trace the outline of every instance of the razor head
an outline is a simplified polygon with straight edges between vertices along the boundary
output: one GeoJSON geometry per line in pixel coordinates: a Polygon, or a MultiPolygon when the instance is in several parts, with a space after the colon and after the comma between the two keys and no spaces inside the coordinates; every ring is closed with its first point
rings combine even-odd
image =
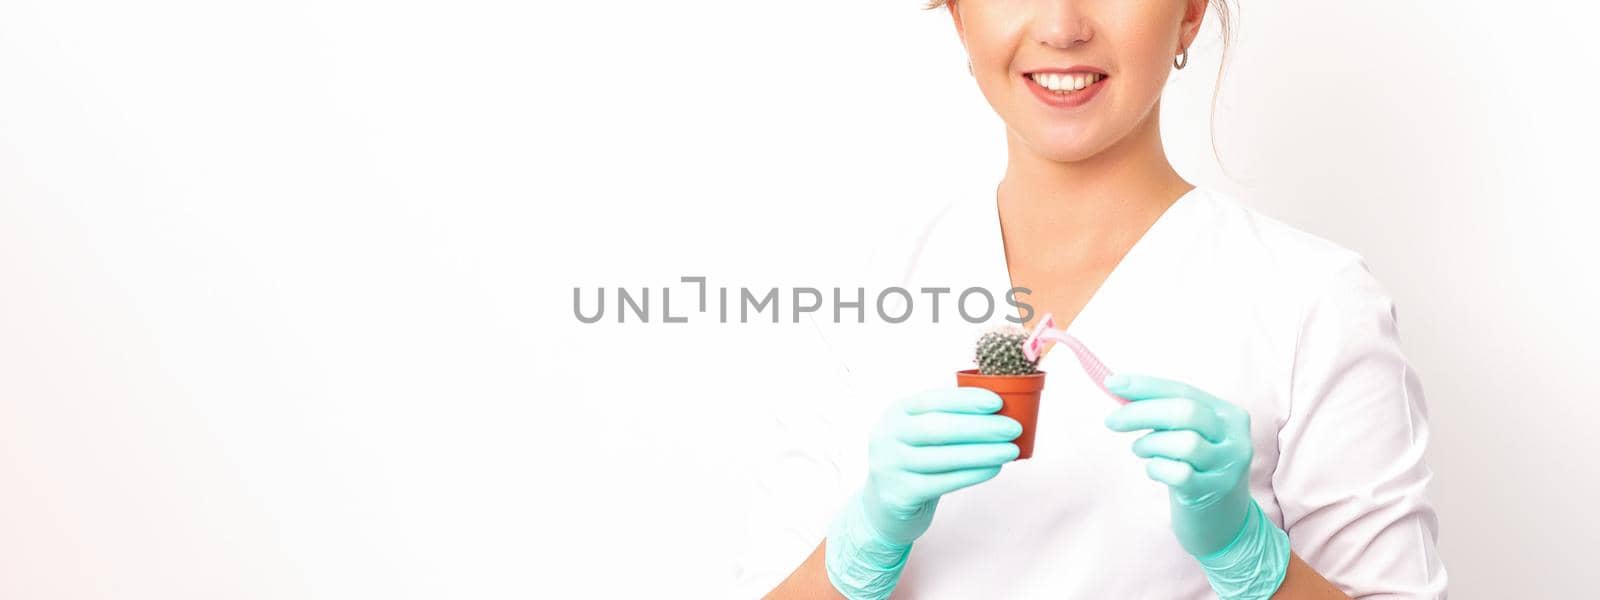
{"type": "Polygon", "coordinates": [[[1029,360],[1036,362],[1040,359],[1044,346],[1047,341],[1045,334],[1056,329],[1052,313],[1046,313],[1038,321],[1023,345],[1024,356],[1029,360]]]}

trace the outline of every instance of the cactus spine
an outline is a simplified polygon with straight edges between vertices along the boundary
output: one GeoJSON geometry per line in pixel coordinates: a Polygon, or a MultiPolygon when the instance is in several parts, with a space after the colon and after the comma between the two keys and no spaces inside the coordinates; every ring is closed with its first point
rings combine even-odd
{"type": "Polygon", "coordinates": [[[986,332],[979,338],[976,349],[976,362],[982,375],[1018,376],[1037,373],[1037,362],[1028,360],[1023,351],[1023,345],[1027,338],[1027,333],[1018,326],[1006,326],[986,332]]]}

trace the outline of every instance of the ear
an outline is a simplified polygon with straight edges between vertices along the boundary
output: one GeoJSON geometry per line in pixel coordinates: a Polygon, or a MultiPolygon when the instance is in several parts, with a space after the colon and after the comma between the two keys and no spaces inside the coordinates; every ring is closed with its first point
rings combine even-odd
{"type": "Polygon", "coordinates": [[[1184,18],[1180,25],[1180,48],[1189,48],[1197,36],[1205,15],[1209,0],[1186,0],[1186,9],[1184,18]]]}

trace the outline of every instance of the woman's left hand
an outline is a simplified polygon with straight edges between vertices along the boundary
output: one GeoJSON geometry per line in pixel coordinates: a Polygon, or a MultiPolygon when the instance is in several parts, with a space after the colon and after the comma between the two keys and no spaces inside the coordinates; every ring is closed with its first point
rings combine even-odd
{"type": "Polygon", "coordinates": [[[1215,589],[1222,598],[1254,598],[1270,596],[1284,578],[1289,558],[1288,535],[1267,519],[1249,493],[1249,474],[1252,457],[1250,416],[1244,409],[1184,383],[1144,375],[1116,374],[1104,380],[1109,391],[1131,401],[1107,417],[1106,426],[1115,431],[1153,430],[1133,443],[1134,454],[1149,459],[1145,467],[1149,477],[1168,486],[1172,526],[1182,547],[1198,559],[1215,589]]]}
{"type": "Polygon", "coordinates": [[[1195,557],[1208,556],[1227,546],[1243,528],[1250,506],[1248,475],[1253,454],[1250,436],[1250,415],[1243,409],[1184,383],[1147,376],[1118,374],[1105,379],[1108,390],[1130,401],[1105,419],[1106,426],[1115,431],[1155,430],[1138,439],[1132,446],[1135,455],[1149,459],[1145,469],[1150,478],[1169,486],[1173,527],[1182,546],[1195,557]]]}

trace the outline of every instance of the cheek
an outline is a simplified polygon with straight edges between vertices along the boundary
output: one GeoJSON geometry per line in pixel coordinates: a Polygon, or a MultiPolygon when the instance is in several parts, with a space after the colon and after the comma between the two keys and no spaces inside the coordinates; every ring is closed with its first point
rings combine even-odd
{"type": "Polygon", "coordinates": [[[963,8],[964,40],[968,54],[972,57],[974,64],[983,66],[990,71],[1009,68],[1012,57],[1024,39],[1028,18],[1027,11],[1021,10],[1007,2],[980,2],[963,8]]]}
{"type": "Polygon", "coordinates": [[[1163,55],[1152,55],[1149,60],[1143,60],[1138,67],[1130,67],[1130,76],[1126,78],[1127,89],[1123,90],[1122,98],[1118,103],[1125,110],[1129,111],[1140,117],[1151,111],[1161,98],[1170,74],[1171,64],[1163,55]]]}
{"type": "Polygon", "coordinates": [[[1120,71],[1122,75],[1118,84],[1117,104],[1139,107],[1152,104],[1158,99],[1165,87],[1171,65],[1158,55],[1124,56],[1127,60],[1120,71]]]}

